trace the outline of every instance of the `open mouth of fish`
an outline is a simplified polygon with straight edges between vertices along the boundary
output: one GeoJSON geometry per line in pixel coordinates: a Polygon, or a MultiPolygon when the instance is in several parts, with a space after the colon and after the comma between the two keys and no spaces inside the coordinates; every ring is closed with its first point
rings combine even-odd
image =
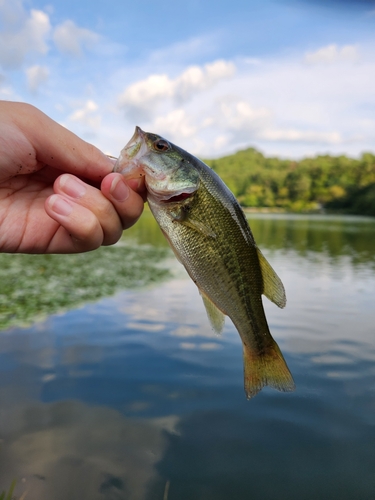
{"type": "Polygon", "coordinates": [[[171,198],[160,200],[164,203],[174,203],[178,202],[183,201],[192,196],[193,193],[189,193],[183,192],[183,193],[176,195],[169,197],[171,198]]]}
{"type": "MultiPolygon", "coordinates": [[[[183,201],[187,199],[193,195],[197,191],[197,187],[181,189],[182,190],[169,191],[160,189],[160,190],[154,188],[149,183],[146,175],[146,185],[148,193],[148,196],[150,196],[159,202],[166,204],[169,203],[175,203],[183,201]]],[[[146,172],[147,174],[147,166],[146,168],[146,172]]]]}

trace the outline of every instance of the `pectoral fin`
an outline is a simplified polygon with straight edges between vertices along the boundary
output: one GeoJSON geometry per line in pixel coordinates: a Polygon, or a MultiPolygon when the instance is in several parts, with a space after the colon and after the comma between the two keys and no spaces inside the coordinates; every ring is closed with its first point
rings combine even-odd
{"type": "Polygon", "coordinates": [[[189,210],[188,206],[182,206],[170,212],[173,222],[177,222],[186,226],[209,237],[216,238],[216,235],[209,226],[199,221],[195,220],[190,217],[189,210]]]}
{"type": "Polygon", "coordinates": [[[213,329],[217,334],[221,334],[224,326],[225,320],[225,316],[213,303],[206,294],[200,291],[207,314],[208,318],[213,329]]]}
{"type": "Polygon", "coordinates": [[[211,238],[216,238],[216,235],[208,225],[196,220],[191,218],[190,213],[190,205],[181,205],[175,208],[169,212],[169,214],[173,221],[183,225],[189,227],[195,231],[211,238]]]}
{"type": "Polygon", "coordinates": [[[187,218],[186,220],[182,221],[182,224],[203,234],[208,237],[215,238],[216,238],[216,234],[212,231],[210,227],[198,221],[187,218]]]}
{"type": "Polygon", "coordinates": [[[258,248],[257,249],[258,257],[262,273],[263,283],[263,294],[270,300],[275,303],[278,307],[283,308],[286,304],[286,299],[285,290],[283,285],[280,279],[269,263],[258,248]]]}

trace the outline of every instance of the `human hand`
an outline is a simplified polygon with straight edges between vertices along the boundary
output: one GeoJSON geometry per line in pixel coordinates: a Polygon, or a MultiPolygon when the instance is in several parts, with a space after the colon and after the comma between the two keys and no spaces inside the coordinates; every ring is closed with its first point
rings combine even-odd
{"type": "Polygon", "coordinates": [[[92,250],[100,246],[113,244],[120,238],[123,230],[133,225],[142,213],[144,186],[142,179],[125,181],[120,174],[112,173],[113,162],[98,149],[82,140],[29,104],[0,101],[0,252],[39,253],[74,253],[92,250]]]}

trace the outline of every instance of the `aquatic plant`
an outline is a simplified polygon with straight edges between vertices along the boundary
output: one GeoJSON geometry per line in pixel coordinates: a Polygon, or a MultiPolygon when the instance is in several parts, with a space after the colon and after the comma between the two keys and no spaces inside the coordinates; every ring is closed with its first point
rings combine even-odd
{"type": "Polygon", "coordinates": [[[169,270],[159,265],[168,253],[168,249],[145,246],[131,246],[124,241],[112,247],[102,247],[95,251],[82,254],[68,255],[44,255],[0,254],[0,330],[15,325],[28,324],[37,318],[74,307],[89,301],[94,301],[104,296],[109,296],[121,289],[139,287],[161,280],[169,275],[169,270]]]}

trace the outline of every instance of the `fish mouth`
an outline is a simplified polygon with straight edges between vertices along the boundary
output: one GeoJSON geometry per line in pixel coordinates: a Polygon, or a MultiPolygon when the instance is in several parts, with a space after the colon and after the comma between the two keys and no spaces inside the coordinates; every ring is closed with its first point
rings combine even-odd
{"type": "Polygon", "coordinates": [[[123,149],[124,153],[125,153],[130,157],[128,158],[132,158],[137,155],[142,146],[146,141],[145,140],[145,132],[138,126],[136,126],[135,129],[134,133],[130,140],[128,142],[123,149]]]}
{"type": "Polygon", "coordinates": [[[165,203],[173,203],[183,201],[191,197],[194,193],[188,193],[184,192],[177,195],[175,195],[167,199],[161,200],[165,203]]]}
{"type": "Polygon", "coordinates": [[[148,197],[151,197],[154,201],[165,204],[172,203],[176,203],[184,201],[189,198],[193,196],[197,190],[197,187],[185,188],[180,190],[176,190],[172,192],[170,191],[157,190],[151,187],[146,177],[146,186],[148,193],[148,197]]]}
{"type": "Polygon", "coordinates": [[[143,166],[140,164],[140,160],[144,154],[146,154],[148,149],[145,137],[145,133],[140,127],[136,126],[135,131],[132,137],[122,150],[118,159],[113,168],[113,172],[121,173],[126,178],[134,177],[134,174],[144,176],[143,166]]]}

